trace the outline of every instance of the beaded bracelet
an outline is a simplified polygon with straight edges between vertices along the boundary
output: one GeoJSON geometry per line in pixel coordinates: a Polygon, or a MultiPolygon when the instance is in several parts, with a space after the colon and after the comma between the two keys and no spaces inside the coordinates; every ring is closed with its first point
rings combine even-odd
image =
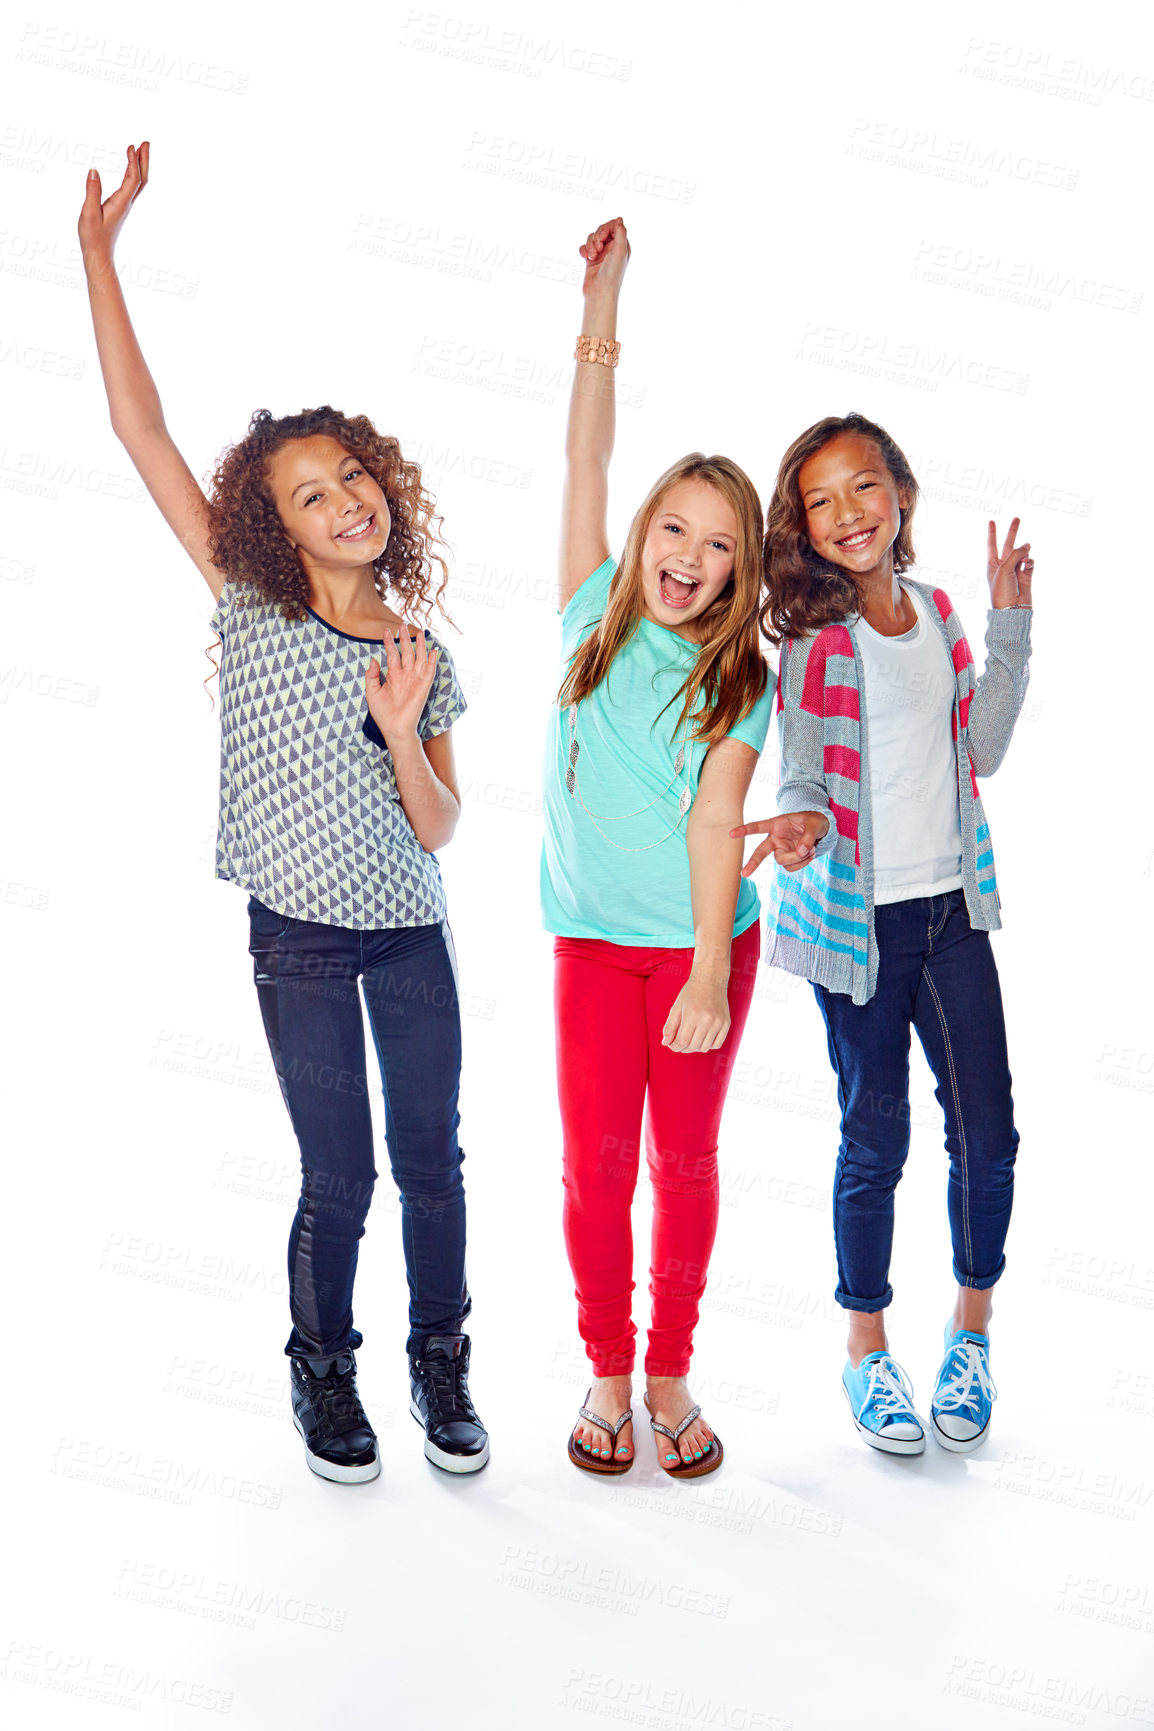
{"type": "Polygon", "coordinates": [[[576,360],[613,367],[617,367],[620,348],[619,341],[583,334],[578,336],[574,356],[576,360]]]}

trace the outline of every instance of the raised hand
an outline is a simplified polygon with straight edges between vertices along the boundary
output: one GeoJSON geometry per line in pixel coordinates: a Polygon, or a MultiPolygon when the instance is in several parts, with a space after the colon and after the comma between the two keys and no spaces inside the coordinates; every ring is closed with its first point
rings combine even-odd
{"type": "Polygon", "coordinates": [[[996,526],[992,519],[988,526],[988,552],[987,575],[991,596],[991,606],[995,609],[1032,606],[1031,589],[1034,562],[1029,556],[1030,542],[1015,547],[1015,538],[1021,521],[1015,517],[999,553],[996,526]]]}
{"type": "Polygon", "coordinates": [[[78,224],[78,232],[85,263],[111,259],[117,236],[134,202],[147,183],[150,145],[146,140],[138,147],[128,146],[126,169],[120,187],[102,203],[100,175],[95,169],[89,171],[84,202],[78,224]]]}
{"type": "Polygon", "coordinates": [[[619,217],[602,224],[588,235],[586,242],[579,248],[580,255],[587,262],[581,291],[585,297],[617,297],[630,255],[630,247],[623,219],[619,217]]]}
{"type": "Polygon", "coordinates": [[[801,812],[755,821],[730,830],[729,835],[734,838],[755,834],[766,834],[768,839],[757,847],[743,867],[741,876],[749,878],[770,854],[774,855],[778,864],[790,872],[796,872],[812,861],[817,843],[828,832],[829,820],[825,813],[801,812]]]}
{"type": "MultiPolygon", "coordinates": [[[[565,444],[566,469],[563,495],[558,594],[558,609],[563,611],[574,591],[609,555],[607,511],[608,471],[614,445],[616,388],[614,367],[601,364],[607,353],[598,347],[595,358],[578,359],[584,345],[577,344],[565,444]]],[[[583,303],[580,335],[607,343],[616,343],[619,291],[629,255],[629,245],[623,221],[616,217],[591,232],[578,251],[587,264],[582,285],[583,303]]]]}
{"type": "Polygon", "coordinates": [[[399,645],[387,634],[383,641],[385,668],[383,674],[379,660],[372,658],[366,673],[366,696],[370,713],[388,744],[394,739],[416,733],[417,725],[433,684],[437,661],[436,646],[426,646],[423,633],[411,638],[408,624],[401,624],[399,645]]]}

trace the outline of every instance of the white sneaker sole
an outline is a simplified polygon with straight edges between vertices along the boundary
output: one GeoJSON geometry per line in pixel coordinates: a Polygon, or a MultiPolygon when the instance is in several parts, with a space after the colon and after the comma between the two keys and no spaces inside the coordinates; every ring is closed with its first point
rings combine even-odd
{"type": "Polygon", "coordinates": [[[366,1483],[380,1475],[381,1468],[379,1453],[372,1462],[357,1466],[342,1466],[323,1460],[309,1449],[303,1428],[294,1409],[292,1415],[294,1424],[305,1445],[306,1460],[311,1472],[328,1481],[340,1483],[366,1483]]]}
{"type": "Polygon", "coordinates": [[[980,1446],[986,1440],[990,1427],[989,1419],[984,1428],[973,1438],[966,1440],[956,1439],[949,1436],[938,1427],[934,1414],[931,1409],[931,1427],[936,1441],[948,1451],[958,1453],[968,1453],[980,1446]]]}
{"type": "Polygon", "coordinates": [[[908,1456],[918,1455],[925,1451],[926,1441],[923,1427],[922,1437],[915,1439],[885,1438],[861,1423],[853,1409],[852,1401],[848,1390],[843,1382],[843,1389],[855,1428],[867,1443],[879,1451],[908,1456]]]}
{"type": "MultiPolygon", "coordinates": [[[[445,1471],[461,1474],[473,1473],[482,1469],[490,1458],[489,1444],[487,1439],[482,1450],[475,1455],[463,1456],[448,1453],[438,1448],[425,1434],[424,1455],[430,1462],[445,1471]]],[[[414,1399],[410,1401],[410,1413],[424,1430],[424,1419],[414,1399]]]]}

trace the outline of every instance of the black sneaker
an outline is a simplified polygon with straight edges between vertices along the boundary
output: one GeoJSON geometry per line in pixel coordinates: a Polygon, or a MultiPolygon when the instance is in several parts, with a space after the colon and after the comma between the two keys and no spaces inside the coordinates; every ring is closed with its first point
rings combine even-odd
{"type": "Polygon", "coordinates": [[[306,1360],[293,1357],[289,1360],[294,1424],[304,1440],[308,1465],[314,1473],[328,1480],[344,1483],[361,1483],[375,1478],[381,1472],[377,1440],[363,1409],[356,1386],[355,1354],[349,1349],[334,1358],[323,1378],[314,1374],[306,1360]]]}
{"type": "Polygon", "coordinates": [[[471,1403],[467,1382],[471,1341],[467,1335],[461,1333],[426,1337],[421,1351],[409,1354],[412,1416],[425,1427],[424,1455],[435,1465],[449,1472],[468,1473],[480,1470],[489,1460],[489,1438],[471,1403]]]}

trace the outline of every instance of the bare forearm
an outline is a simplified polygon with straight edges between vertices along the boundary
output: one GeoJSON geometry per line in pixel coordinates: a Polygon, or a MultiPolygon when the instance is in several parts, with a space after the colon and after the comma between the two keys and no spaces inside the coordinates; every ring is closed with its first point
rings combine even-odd
{"type": "Polygon", "coordinates": [[[447,844],[453,837],[460,815],[460,804],[452,791],[434,773],[419,737],[415,731],[386,739],[392,762],[394,778],[402,806],[418,840],[426,852],[433,852],[447,844]]]}
{"type": "MultiPolygon", "coordinates": [[[[577,589],[609,557],[608,526],[608,476],[615,438],[615,369],[600,360],[576,360],[567,421],[559,558],[558,610],[563,612],[577,589]]],[[[583,302],[581,336],[616,343],[619,292],[630,249],[622,219],[615,218],[594,230],[578,250],[587,263],[582,288],[583,302]]]]}
{"type": "MultiPolygon", "coordinates": [[[[598,362],[576,362],[569,412],[561,519],[559,609],[563,609],[574,590],[608,555],[607,525],[609,469],[614,440],[614,370],[598,362]]],[[[612,336],[616,328],[616,293],[585,301],[584,334],[612,336]]]]}
{"type": "Polygon", "coordinates": [[[740,805],[722,818],[690,825],[687,836],[694,929],[693,975],[725,986],[729,976],[733,927],[741,878],[743,841],[729,837],[728,830],[740,823],[742,814],[740,805]]]}
{"type": "MultiPolygon", "coordinates": [[[[566,442],[566,458],[569,465],[584,463],[600,465],[607,469],[612,455],[615,436],[615,368],[596,362],[578,360],[576,364],[570,402],[566,442]]],[[[616,340],[618,296],[613,293],[587,297],[584,301],[581,334],[616,340]]]]}
{"type": "Polygon", "coordinates": [[[85,258],[90,308],[112,425],[118,437],[128,446],[136,434],[153,432],[165,426],[159,394],[138,343],[111,254],[85,258]]]}
{"type": "Polygon", "coordinates": [[[701,769],[697,792],[688,817],[687,834],[695,940],[693,974],[723,987],[728,980],[734,919],[740,889],[744,847],[743,837],[729,834],[743,823],[744,805],[757,762],[757,749],[745,742],[729,736],[709,748],[701,769]]]}

